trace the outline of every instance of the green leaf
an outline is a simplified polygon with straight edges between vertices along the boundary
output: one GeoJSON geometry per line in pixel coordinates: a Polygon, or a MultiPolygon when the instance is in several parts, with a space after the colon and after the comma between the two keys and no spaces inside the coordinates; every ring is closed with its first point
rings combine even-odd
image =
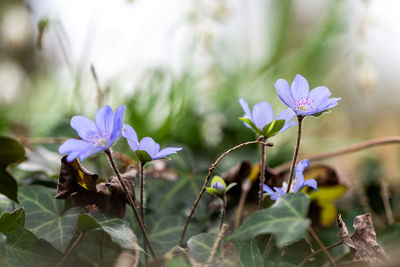
{"type": "Polygon", "coordinates": [[[25,155],[25,151],[22,145],[16,140],[12,138],[8,137],[4,137],[0,136],[0,166],[6,166],[14,163],[18,163],[22,161],[24,159],[25,155]]]}
{"type": "Polygon", "coordinates": [[[97,264],[97,266],[113,266],[116,258],[120,255],[121,251],[120,247],[112,241],[109,235],[105,233],[102,229],[98,228],[99,229],[93,229],[85,233],[82,240],[74,250],[74,253],[78,254],[80,259],[85,259],[97,264]],[[103,243],[103,249],[100,248],[103,243]],[[103,260],[102,257],[102,252],[103,254],[103,260]]]}
{"type": "Polygon", "coordinates": [[[224,195],[223,194],[223,193],[211,187],[206,187],[207,192],[208,192],[213,195],[218,196],[224,195]]]}
{"type": "Polygon", "coordinates": [[[225,194],[232,188],[238,184],[236,182],[232,182],[234,183],[231,183],[227,186],[225,190],[225,194]]]}
{"type": "Polygon", "coordinates": [[[96,221],[93,217],[87,214],[84,214],[80,215],[77,222],[77,226],[80,231],[84,231],[85,232],[93,229],[100,228],[102,227],[96,222],[96,221]]]}
{"type": "Polygon", "coordinates": [[[140,162],[148,162],[152,161],[152,159],[148,153],[146,151],[142,150],[136,150],[135,153],[137,156],[140,162]]]}
{"type": "Polygon", "coordinates": [[[163,254],[179,244],[179,240],[180,236],[184,223],[183,219],[175,216],[167,215],[159,216],[156,214],[148,218],[146,216],[146,222],[148,226],[148,233],[150,241],[154,248],[159,254],[163,254]]]}
{"type": "Polygon", "coordinates": [[[125,249],[134,249],[134,242],[136,242],[136,237],[131,228],[128,222],[117,218],[111,218],[103,216],[93,217],[87,214],[83,214],[78,217],[77,225],[79,230],[86,231],[92,230],[98,228],[102,229],[105,232],[110,236],[113,242],[117,244],[121,247],[125,249]]]}
{"type": "Polygon", "coordinates": [[[24,227],[25,223],[25,213],[23,208],[20,208],[11,213],[9,212],[5,212],[1,215],[0,220],[0,232],[7,235],[8,234],[17,230],[24,227]]]}
{"type": "Polygon", "coordinates": [[[7,238],[5,242],[3,253],[1,257],[9,266],[40,266],[55,265],[59,259],[62,255],[50,246],[41,241],[30,231],[24,228],[20,228],[20,229],[7,235],[7,238]]]}
{"type": "Polygon", "coordinates": [[[262,131],[249,119],[247,118],[241,117],[238,119],[246,123],[259,135],[263,135],[262,131]]]}
{"type": "Polygon", "coordinates": [[[262,131],[263,135],[267,138],[277,134],[283,127],[285,123],[285,120],[275,120],[265,126],[264,127],[262,131]]]}
{"type": "Polygon", "coordinates": [[[54,198],[55,194],[55,190],[40,186],[22,186],[19,192],[21,204],[25,208],[26,216],[26,228],[33,232],[36,236],[45,240],[62,252],[65,252],[71,240],[75,235],[77,228],[76,223],[80,212],[80,208],[73,208],[64,212],[64,201],[57,200],[54,198]]]}
{"type": "Polygon", "coordinates": [[[237,242],[235,244],[237,247],[239,255],[239,262],[240,266],[245,267],[253,267],[264,266],[264,261],[256,242],[254,239],[252,239],[247,241],[237,242]]]}
{"type": "Polygon", "coordinates": [[[245,221],[229,238],[232,240],[248,240],[260,234],[270,233],[275,235],[277,246],[282,247],[299,240],[305,236],[307,229],[310,224],[310,220],[305,217],[308,211],[309,203],[309,199],[304,193],[298,193],[296,194],[289,194],[282,197],[268,209],[264,209],[256,212],[245,221]]]}
{"type": "Polygon", "coordinates": [[[19,142],[14,139],[7,137],[0,137],[0,193],[5,195],[10,199],[18,203],[18,195],[17,197],[18,186],[16,180],[8,173],[7,169],[8,165],[18,163],[24,159],[25,155],[25,151],[23,147],[19,142]]]}
{"type": "Polygon", "coordinates": [[[197,261],[204,263],[206,262],[209,256],[214,243],[217,237],[217,235],[212,233],[203,233],[191,237],[188,241],[187,243],[189,250],[189,255],[195,259],[197,261]]]}

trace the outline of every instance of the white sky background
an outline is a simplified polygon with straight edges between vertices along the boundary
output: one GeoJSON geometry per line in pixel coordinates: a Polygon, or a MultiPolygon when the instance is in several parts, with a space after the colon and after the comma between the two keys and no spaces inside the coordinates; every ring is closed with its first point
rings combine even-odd
{"type": "MultiPolygon", "coordinates": [[[[180,73],[187,63],[188,52],[191,51],[196,32],[204,36],[211,35],[222,40],[229,40],[230,46],[225,48],[233,55],[238,55],[246,59],[255,60],[266,54],[265,26],[263,17],[268,15],[263,1],[259,0],[246,1],[236,0],[219,1],[215,0],[194,1],[186,0],[136,0],[132,2],[123,0],[29,0],[36,20],[46,16],[62,25],[69,41],[68,53],[74,68],[81,67],[88,70],[89,62],[94,64],[101,79],[106,80],[118,81],[119,86],[131,89],[135,79],[150,67],[167,66],[176,73],[180,73]],[[229,13],[229,18],[223,24],[210,18],[210,14],[215,11],[220,3],[224,4],[229,13]],[[194,29],[188,18],[194,11],[202,22],[194,29]]],[[[365,82],[372,82],[375,87],[382,87],[398,94],[397,88],[400,84],[400,17],[397,12],[400,8],[400,0],[370,0],[367,9],[363,1],[353,0],[350,5],[353,16],[350,34],[355,34],[348,39],[352,42],[349,46],[366,59],[354,72],[355,79],[369,78],[365,82]],[[360,29],[365,32],[360,39],[360,29]]],[[[319,14],[324,8],[323,1],[301,0],[295,1],[296,16],[303,17],[306,22],[319,14]]],[[[45,52],[49,57],[58,54],[61,72],[66,74],[65,63],[61,58],[59,45],[51,32],[44,39],[45,52]]],[[[194,56],[197,68],[206,67],[209,59],[199,50],[194,56]]]]}

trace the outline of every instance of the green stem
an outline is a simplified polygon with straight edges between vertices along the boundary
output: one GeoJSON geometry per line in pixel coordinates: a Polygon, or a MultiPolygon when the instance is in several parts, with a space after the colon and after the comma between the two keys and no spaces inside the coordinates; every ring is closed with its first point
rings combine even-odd
{"type": "Polygon", "coordinates": [[[223,197],[222,196],[222,200],[223,204],[222,202],[221,216],[219,229],[221,230],[223,225],[226,211],[226,205],[227,201],[225,193],[223,197]]]}
{"type": "Polygon", "coordinates": [[[303,116],[297,116],[298,120],[298,130],[296,146],[292,163],[290,171],[288,184],[286,193],[287,195],[290,191],[291,186],[293,178],[294,171],[296,163],[300,145],[301,137],[302,124],[303,116]]]}

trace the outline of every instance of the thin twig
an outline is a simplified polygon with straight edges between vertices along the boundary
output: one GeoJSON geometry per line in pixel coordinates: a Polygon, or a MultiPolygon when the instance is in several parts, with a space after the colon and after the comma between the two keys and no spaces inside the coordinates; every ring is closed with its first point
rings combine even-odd
{"type": "Polygon", "coordinates": [[[219,230],[221,230],[223,225],[226,211],[226,205],[227,201],[225,193],[224,196],[222,198],[222,202],[221,215],[219,230]]]}
{"type": "Polygon", "coordinates": [[[56,266],[57,267],[58,267],[62,266],[67,259],[69,257],[73,250],[79,243],[82,239],[84,235],[84,233],[83,231],[79,231],[79,234],[76,240],[75,241],[68,250],[62,259],[56,266]]]}
{"type": "Polygon", "coordinates": [[[141,230],[143,237],[144,238],[149,249],[154,259],[155,257],[156,259],[156,255],[154,250],[151,245],[150,241],[147,234],[143,223],[139,215],[139,213],[136,205],[132,198],[132,196],[130,195],[126,185],[119,172],[117,168],[111,152],[109,149],[105,151],[110,161],[112,167],[122,187],[127,198],[129,203],[131,206],[133,210],[137,221],[141,230]]]}
{"type": "MultiPolygon", "coordinates": [[[[257,139],[258,140],[243,143],[231,148],[222,154],[211,166],[205,179],[205,181],[201,190],[198,195],[186,220],[185,223],[184,227],[181,234],[180,241],[179,243],[181,247],[183,247],[183,243],[186,231],[189,223],[200,200],[206,189],[208,183],[218,163],[226,156],[230,153],[242,147],[247,145],[260,143],[261,141],[257,139]]],[[[266,147],[267,146],[273,146],[273,144],[271,143],[267,143],[261,142],[264,143],[266,147]]]]}
{"type": "Polygon", "coordinates": [[[293,178],[294,171],[296,163],[300,145],[301,139],[302,121],[304,117],[302,116],[297,116],[298,120],[298,130],[296,146],[292,163],[290,171],[288,184],[286,192],[287,195],[290,191],[291,186],[293,178]]]}
{"type": "Polygon", "coordinates": [[[318,236],[312,228],[313,227],[309,226],[308,229],[312,236],[318,244],[326,256],[328,260],[329,261],[331,266],[335,267],[336,266],[335,262],[330,254],[327,249],[319,238],[318,236]]]}
{"type": "MultiPolygon", "coordinates": [[[[302,159],[308,159],[311,161],[323,160],[324,159],[340,156],[342,155],[356,152],[375,146],[394,144],[400,144],[400,136],[389,136],[387,137],[382,137],[373,139],[356,144],[352,145],[339,149],[328,152],[321,153],[303,157],[302,159]]],[[[274,168],[277,173],[287,170],[290,166],[292,162],[287,162],[274,168]]]]}
{"type": "Polygon", "coordinates": [[[242,218],[242,215],[245,203],[247,196],[252,184],[250,180],[251,179],[247,179],[242,183],[241,188],[241,193],[239,202],[236,214],[235,222],[234,226],[234,230],[236,230],[238,228],[242,218]]]}
{"type": "MultiPolygon", "coordinates": [[[[139,164],[140,182],[140,208],[141,218],[144,226],[146,229],[144,210],[144,174],[143,174],[145,162],[140,162],[139,164]]],[[[145,253],[145,261],[147,261],[147,256],[146,258],[147,250],[147,246],[145,238],[143,238],[144,249],[145,253]]]]}
{"type": "MultiPolygon", "coordinates": [[[[258,209],[262,209],[263,207],[263,189],[265,173],[265,147],[263,143],[261,145],[260,143],[261,149],[261,160],[260,158],[261,166],[260,172],[259,195],[259,202],[258,209]]],[[[263,141],[265,141],[264,139],[263,141]]]]}
{"type": "Polygon", "coordinates": [[[228,228],[228,226],[227,224],[223,224],[215,241],[212,248],[209,256],[207,260],[207,262],[204,267],[209,267],[213,260],[217,251],[219,244],[221,241],[225,233],[228,228]]]}
{"type": "Polygon", "coordinates": [[[381,195],[383,202],[387,219],[389,225],[393,224],[394,222],[394,218],[390,203],[390,193],[388,183],[383,179],[381,179],[381,195]]]}
{"type": "MultiPolygon", "coordinates": [[[[323,252],[323,251],[322,247],[321,249],[314,251],[305,258],[304,259],[298,266],[298,267],[302,267],[308,260],[321,252],[323,252]]],[[[329,249],[330,249],[338,246],[344,243],[342,241],[338,241],[340,242],[337,242],[326,247],[324,248],[329,249]]]]}

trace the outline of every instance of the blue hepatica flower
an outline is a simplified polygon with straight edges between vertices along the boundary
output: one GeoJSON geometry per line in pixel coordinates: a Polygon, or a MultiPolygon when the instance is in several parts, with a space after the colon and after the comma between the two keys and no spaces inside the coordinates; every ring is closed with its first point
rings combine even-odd
{"type": "Polygon", "coordinates": [[[331,94],[327,87],[321,86],[315,88],[309,91],[309,85],[307,81],[304,77],[297,73],[290,87],[286,80],[282,79],[278,79],[275,85],[276,90],[278,95],[283,102],[289,107],[299,116],[314,115],[318,115],[323,112],[337,105],[340,98],[330,98],[331,94]]]}
{"type": "Polygon", "coordinates": [[[255,104],[252,111],[251,111],[247,102],[242,97],[239,102],[243,109],[245,114],[241,119],[244,123],[246,127],[251,128],[258,134],[267,137],[273,136],[279,132],[282,132],[295,125],[298,122],[290,121],[294,118],[295,114],[290,108],[288,108],[282,112],[274,119],[274,115],[273,110],[269,103],[265,102],[265,101],[255,104]]]}
{"type": "MultiPolygon", "coordinates": [[[[304,171],[310,164],[309,160],[301,160],[297,165],[295,169],[295,180],[291,188],[290,192],[294,192],[295,193],[300,191],[303,187],[308,186],[316,190],[317,192],[317,181],[314,179],[310,179],[304,180],[304,171]]],[[[276,200],[280,198],[281,196],[285,195],[287,190],[287,186],[288,186],[286,182],[284,182],[282,187],[274,187],[274,191],[268,186],[264,184],[263,187],[263,192],[270,196],[271,200],[276,200]]]]}
{"type": "Polygon", "coordinates": [[[145,137],[139,142],[137,134],[135,130],[129,125],[125,124],[122,135],[126,138],[130,147],[135,153],[138,157],[141,162],[146,162],[163,158],[167,157],[167,156],[175,153],[178,151],[182,150],[182,148],[172,147],[168,147],[160,150],[160,145],[153,140],[153,139],[149,137],[145,137]]]}
{"type": "Polygon", "coordinates": [[[88,157],[99,152],[109,149],[121,136],[123,124],[123,117],[125,109],[124,105],[117,108],[114,115],[112,108],[107,105],[99,109],[96,113],[94,122],[90,119],[84,116],[74,116],[71,120],[71,126],[77,133],[82,140],[76,139],[69,139],[59,147],[59,154],[68,154],[67,161],[71,162],[78,157],[82,162],[88,157]]]}

